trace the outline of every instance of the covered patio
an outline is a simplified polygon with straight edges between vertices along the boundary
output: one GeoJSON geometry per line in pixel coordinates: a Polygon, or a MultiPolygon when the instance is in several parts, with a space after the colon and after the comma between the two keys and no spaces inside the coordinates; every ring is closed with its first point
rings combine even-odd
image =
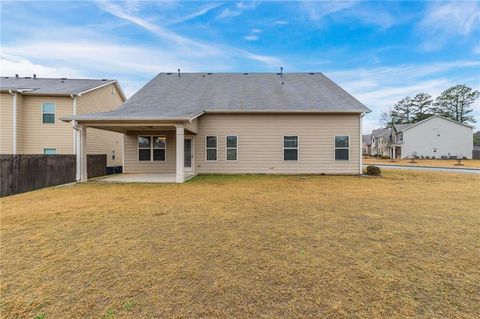
{"type": "Polygon", "coordinates": [[[194,142],[197,131],[196,119],[185,120],[179,120],[168,121],[113,121],[83,120],[73,124],[78,133],[79,139],[77,157],[79,182],[84,182],[88,181],[87,172],[87,154],[88,128],[124,133],[123,158],[123,174],[118,174],[92,179],[91,182],[110,183],[182,183],[195,176],[194,159],[194,142]]]}

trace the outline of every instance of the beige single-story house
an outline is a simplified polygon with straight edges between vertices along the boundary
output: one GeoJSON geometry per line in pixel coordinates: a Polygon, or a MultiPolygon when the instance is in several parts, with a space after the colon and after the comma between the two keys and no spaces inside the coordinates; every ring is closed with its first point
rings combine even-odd
{"type": "MultiPolygon", "coordinates": [[[[79,154],[79,144],[80,135],[73,121],[73,125],[60,120],[60,118],[85,114],[95,112],[106,112],[114,110],[127,100],[117,80],[95,79],[39,78],[35,75],[31,77],[21,77],[17,75],[12,77],[2,76],[0,80],[0,154],[79,154]]],[[[117,132],[101,130],[90,128],[89,133],[89,139],[86,150],[87,154],[107,154],[107,165],[114,166],[122,164],[123,144],[123,134],[117,132]]]]}
{"type": "Polygon", "coordinates": [[[180,183],[197,174],[219,173],[224,174],[258,173],[275,174],[362,174],[362,117],[369,109],[332,81],[321,73],[178,73],[160,73],[117,109],[110,112],[94,113],[65,117],[64,121],[75,121],[81,133],[81,180],[86,181],[86,156],[83,150],[89,139],[86,129],[92,128],[124,134],[123,174],[163,174],[170,177],[172,182],[180,183]]]}

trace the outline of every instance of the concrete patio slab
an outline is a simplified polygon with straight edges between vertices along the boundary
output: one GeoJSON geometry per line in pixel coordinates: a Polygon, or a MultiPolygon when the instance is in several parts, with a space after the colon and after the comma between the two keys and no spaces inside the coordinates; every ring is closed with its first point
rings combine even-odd
{"type": "MultiPolygon", "coordinates": [[[[175,183],[176,179],[176,174],[115,174],[89,180],[89,182],[102,183],[175,183]]],[[[185,175],[185,182],[191,178],[195,175],[185,175]]]]}

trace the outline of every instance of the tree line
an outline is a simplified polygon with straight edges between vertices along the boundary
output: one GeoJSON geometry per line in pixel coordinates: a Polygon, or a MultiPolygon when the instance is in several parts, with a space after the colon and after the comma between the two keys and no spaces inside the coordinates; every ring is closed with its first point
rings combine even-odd
{"type": "Polygon", "coordinates": [[[419,93],[412,97],[407,96],[396,103],[387,111],[383,112],[381,115],[380,121],[383,125],[387,126],[391,124],[409,124],[418,122],[437,114],[450,119],[466,124],[472,124],[476,122],[473,115],[473,109],[472,104],[480,97],[480,92],[465,85],[456,85],[444,91],[434,100],[430,94],[424,93],[419,93]]]}

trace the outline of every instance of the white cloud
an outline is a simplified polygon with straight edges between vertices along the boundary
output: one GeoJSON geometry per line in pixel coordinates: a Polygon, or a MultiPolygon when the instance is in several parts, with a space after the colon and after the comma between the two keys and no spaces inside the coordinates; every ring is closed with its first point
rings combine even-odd
{"type": "Polygon", "coordinates": [[[8,76],[12,76],[19,73],[19,76],[31,76],[35,74],[42,77],[58,77],[56,78],[65,77],[74,78],[83,77],[83,74],[79,71],[71,68],[65,67],[52,67],[40,64],[33,63],[27,59],[19,57],[12,56],[2,53],[0,57],[1,71],[3,75],[8,76]]]}
{"type": "Polygon", "coordinates": [[[353,6],[357,5],[358,1],[321,1],[317,2],[313,1],[306,1],[302,2],[303,9],[311,20],[318,21],[329,15],[349,8],[353,6]]]}
{"type": "Polygon", "coordinates": [[[257,5],[256,1],[239,1],[241,2],[237,2],[233,8],[225,8],[217,17],[217,19],[221,20],[222,19],[229,19],[240,15],[246,10],[254,9],[257,5]]]}
{"type": "Polygon", "coordinates": [[[247,35],[243,37],[245,38],[244,39],[248,41],[256,41],[260,38],[256,35],[247,35]]]}
{"type": "Polygon", "coordinates": [[[278,21],[274,21],[273,24],[276,25],[287,25],[288,23],[288,21],[282,20],[276,20],[278,21]]]}
{"type": "MultiPolygon", "coordinates": [[[[418,93],[425,92],[430,94],[435,97],[447,88],[460,83],[464,83],[476,89],[480,89],[480,84],[477,79],[451,76],[451,72],[460,69],[466,69],[480,66],[480,61],[451,61],[453,62],[436,63],[421,65],[414,64],[380,67],[367,69],[365,68],[360,68],[349,70],[325,72],[330,77],[368,107],[372,109],[372,113],[368,114],[365,118],[363,130],[366,133],[379,126],[379,119],[381,112],[387,109],[400,99],[406,96],[413,96],[418,93]]],[[[475,116],[480,117],[480,108],[475,104],[475,116]]]]}
{"type": "Polygon", "coordinates": [[[366,1],[354,0],[348,1],[303,1],[302,6],[303,12],[305,12],[310,20],[316,23],[321,23],[325,17],[330,16],[350,24],[352,19],[357,20],[366,24],[375,25],[380,27],[386,29],[395,24],[400,22],[401,19],[395,18],[386,10],[380,5],[374,3],[370,3],[366,1]]]}
{"type": "MultiPolygon", "coordinates": [[[[215,45],[201,42],[180,35],[162,26],[152,23],[146,19],[133,14],[122,7],[114,3],[106,1],[102,1],[98,3],[100,8],[119,18],[126,20],[139,26],[155,34],[164,41],[167,46],[174,44],[173,48],[179,55],[188,55],[191,57],[214,57],[227,59],[232,57],[232,55],[240,58],[244,58],[264,63],[269,65],[272,64],[276,65],[279,64],[279,59],[272,57],[259,55],[245,50],[232,47],[225,45],[215,45]]],[[[244,10],[253,6],[248,6],[238,2],[236,6],[239,10],[244,10]]]]}
{"type": "Polygon", "coordinates": [[[480,6],[478,1],[451,1],[449,2],[432,2],[428,8],[424,18],[419,23],[417,27],[421,35],[424,39],[423,48],[427,50],[433,50],[441,48],[447,43],[449,39],[456,37],[466,37],[473,33],[477,30],[480,23],[480,6]]]}
{"type": "Polygon", "coordinates": [[[209,4],[190,14],[176,19],[170,22],[169,24],[176,24],[185,22],[204,15],[217,8],[223,4],[219,4],[213,3],[215,4],[209,4]]]}

